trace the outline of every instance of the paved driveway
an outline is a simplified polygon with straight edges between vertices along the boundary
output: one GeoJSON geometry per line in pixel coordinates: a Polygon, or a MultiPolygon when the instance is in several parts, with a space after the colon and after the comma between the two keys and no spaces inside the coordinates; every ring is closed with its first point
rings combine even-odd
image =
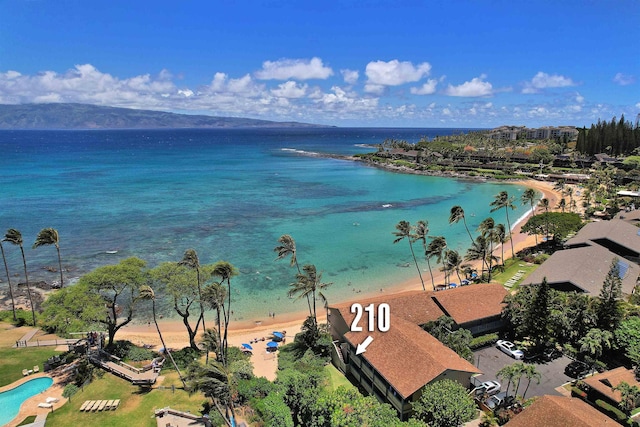
{"type": "MultiPolygon", "coordinates": [[[[542,377],[539,385],[533,379],[525,397],[541,396],[546,394],[551,395],[561,395],[554,389],[574,379],[564,374],[564,369],[572,360],[564,356],[549,362],[538,362],[532,363],[540,373],[542,377]]],[[[481,349],[474,352],[475,360],[475,364],[484,374],[478,377],[481,381],[498,380],[502,385],[502,391],[506,390],[506,382],[498,379],[496,373],[503,367],[515,363],[516,361],[493,346],[481,349]]],[[[523,393],[526,387],[528,380],[523,376],[518,390],[519,394],[523,393]]],[[[509,391],[515,390],[512,384],[509,391]]]]}

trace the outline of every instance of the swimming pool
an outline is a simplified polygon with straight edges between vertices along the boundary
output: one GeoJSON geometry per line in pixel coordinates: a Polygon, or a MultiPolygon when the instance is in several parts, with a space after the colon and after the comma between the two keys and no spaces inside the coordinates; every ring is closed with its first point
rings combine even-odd
{"type": "Polygon", "coordinates": [[[10,390],[0,393],[0,408],[3,408],[0,412],[0,426],[3,426],[8,423],[16,417],[23,402],[29,398],[42,392],[50,387],[53,383],[53,379],[50,377],[40,377],[28,381],[10,390]]]}

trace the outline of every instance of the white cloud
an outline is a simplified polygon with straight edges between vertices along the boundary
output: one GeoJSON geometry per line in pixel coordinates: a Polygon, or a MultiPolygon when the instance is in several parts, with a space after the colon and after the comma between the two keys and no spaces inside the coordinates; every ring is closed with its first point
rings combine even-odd
{"type": "Polygon", "coordinates": [[[430,79],[420,87],[412,87],[410,90],[411,93],[417,95],[427,95],[435,93],[438,81],[434,79],[430,79]]]}
{"type": "Polygon", "coordinates": [[[580,104],[582,104],[584,102],[584,98],[580,93],[576,92],[575,101],[580,104]]]}
{"type": "Polygon", "coordinates": [[[287,81],[287,82],[280,84],[276,89],[272,89],[271,92],[274,95],[278,97],[289,98],[301,98],[305,96],[308,89],[308,85],[299,85],[293,81],[287,81]]]}
{"type": "Polygon", "coordinates": [[[550,75],[544,72],[540,71],[533,77],[531,81],[524,83],[524,87],[521,93],[538,93],[541,89],[563,87],[576,86],[576,83],[570,78],[561,75],[553,74],[555,75],[550,75]]]}
{"type": "Polygon", "coordinates": [[[256,78],[263,80],[283,80],[294,79],[298,80],[319,79],[326,79],[334,74],[332,68],[324,66],[320,58],[315,57],[310,60],[296,59],[283,59],[276,61],[264,61],[262,70],[255,72],[256,78]]]}
{"type": "Polygon", "coordinates": [[[351,85],[356,83],[358,81],[359,77],[359,71],[355,70],[344,69],[340,71],[342,75],[345,82],[346,83],[351,85]]]}
{"type": "Polygon", "coordinates": [[[237,79],[230,79],[227,74],[218,72],[215,75],[209,87],[214,93],[225,93],[245,96],[249,97],[258,96],[264,92],[264,86],[255,82],[249,74],[237,79]]]}
{"type": "Polygon", "coordinates": [[[613,81],[614,83],[624,86],[629,85],[635,83],[636,79],[633,75],[626,75],[622,73],[618,73],[614,76],[613,81]]]}
{"type": "Polygon", "coordinates": [[[640,109],[640,103],[639,101],[636,105],[635,103],[635,107],[639,109],[640,109]]]}
{"type": "Polygon", "coordinates": [[[411,62],[405,61],[401,62],[397,60],[392,60],[388,62],[380,61],[373,61],[367,64],[365,71],[367,78],[367,85],[375,91],[378,90],[378,86],[395,86],[411,82],[415,82],[421,80],[424,76],[428,76],[432,66],[426,62],[414,66],[411,62]]]}
{"type": "Polygon", "coordinates": [[[444,93],[450,96],[467,97],[474,97],[491,96],[493,93],[493,88],[491,83],[484,81],[486,75],[482,75],[474,78],[471,81],[467,81],[460,85],[456,86],[449,84],[444,93]]]}

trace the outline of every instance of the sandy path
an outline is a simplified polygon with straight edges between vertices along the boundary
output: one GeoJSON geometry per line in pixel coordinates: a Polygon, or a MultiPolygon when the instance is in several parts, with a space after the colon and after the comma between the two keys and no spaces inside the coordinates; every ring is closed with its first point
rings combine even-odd
{"type": "MultiPolygon", "coordinates": [[[[249,343],[256,338],[265,337],[265,341],[260,341],[256,344],[251,344],[254,349],[252,359],[255,375],[264,376],[271,380],[275,378],[277,359],[266,355],[266,342],[273,331],[287,331],[287,339],[291,339],[300,331],[300,327],[306,316],[306,312],[280,314],[275,318],[257,318],[249,321],[231,322],[229,342],[231,346],[239,346],[243,343],[249,343]]],[[[159,348],[160,342],[154,324],[133,324],[122,328],[118,333],[118,338],[130,340],[135,344],[152,344],[159,348]]],[[[180,320],[161,320],[159,324],[168,348],[183,348],[189,344],[184,326],[180,320]]],[[[539,190],[550,202],[550,210],[554,210],[562,196],[558,191],[554,190],[554,183],[531,180],[514,182],[514,184],[523,185],[539,190]]],[[[520,222],[514,225],[512,235],[515,253],[525,248],[535,245],[535,237],[520,233],[521,226],[530,218],[530,214],[520,222]]],[[[386,287],[382,292],[391,294],[409,290],[418,290],[423,288],[418,276],[409,280],[386,287]]],[[[359,294],[351,300],[345,302],[357,301],[380,293],[374,292],[359,294]]],[[[444,282],[444,274],[434,268],[434,277],[436,284],[444,282]]],[[[504,253],[505,258],[509,258],[511,253],[511,244],[507,242],[504,253]]],[[[428,274],[423,277],[428,290],[430,286],[430,278],[428,274]]],[[[501,256],[501,250],[499,246],[494,252],[497,256],[501,256]]],[[[481,263],[476,261],[475,266],[479,269],[481,263]]],[[[322,319],[324,321],[324,312],[322,319]]]]}

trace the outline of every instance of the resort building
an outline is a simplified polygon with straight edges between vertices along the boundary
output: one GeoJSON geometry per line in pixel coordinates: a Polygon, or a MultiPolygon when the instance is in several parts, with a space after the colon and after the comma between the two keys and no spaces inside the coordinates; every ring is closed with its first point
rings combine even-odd
{"type": "Polygon", "coordinates": [[[557,427],[589,427],[620,426],[616,422],[580,399],[562,396],[557,396],[545,395],[535,400],[534,403],[527,407],[519,414],[512,418],[505,426],[510,427],[529,427],[534,426],[557,427]]]}
{"type": "Polygon", "coordinates": [[[550,127],[532,128],[528,128],[524,126],[501,126],[490,131],[489,135],[492,139],[509,140],[525,139],[530,140],[562,139],[573,140],[577,138],[578,130],[572,126],[550,127]]]}
{"type": "Polygon", "coordinates": [[[563,291],[571,291],[584,292],[594,295],[598,295],[608,272],[614,259],[618,259],[619,275],[622,281],[622,292],[628,295],[632,293],[640,275],[640,229],[625,221],[618,219],[607,221],[599,221],[588,223],[572,238],[565,242],[565,249],[556,252],[525,280],[525,284],[539,284],[546,276],[547,283],[553,288],[563,291]]]}
{"type": "Polygon", "coordinates": [[[382,295],[360,301],[362,308],[371,304],[376,307],[383,303],[389,304],[389,328],[385,333],[376,328],[369,332],[366,312],[359,321],[363,331],[351,331],[356,315],[351,308],[352,304],[341,304],[329,307],[329,325],[334,342],[332,357],[334,365],[348,376],[357,386],[382,402],[391,404],[398,412],[402,420],[410,418],[412,410],[411,404],[420,398],[422,388],[430,383],[447,378],[469,387],[471,377],[480,374],[480,370],[462,358],[420,327],[445,315],[452,317],[456,323],[456,327],[470,327],[478,333],[497,330],[503,325],[499,318],[506,292],[500,284],[484,284],[467,286],[436,292],[415,291],[392,295],[382,295]],[[364,353],[356,354],[358,346],[369,337],[373,339],[364,353]]]}
{"type": "MultiPolygon", "coordinates": [[[[589,387],[587,393],[587,397],[590,401],[594,402],[599,399],[603,399],[612,405],[617,406],[622,402],[622,395],[620,391],[614,390],[620,383],[625,382],[631,386],[640,387],[640,383],[637,378],[633,370],[624,367],[620,367],[615,369],[596,374],[592,376],[585,378],[584,381],[589,387]]],[[[639,401],[634,404],[638,405],[639,401]]]]}

